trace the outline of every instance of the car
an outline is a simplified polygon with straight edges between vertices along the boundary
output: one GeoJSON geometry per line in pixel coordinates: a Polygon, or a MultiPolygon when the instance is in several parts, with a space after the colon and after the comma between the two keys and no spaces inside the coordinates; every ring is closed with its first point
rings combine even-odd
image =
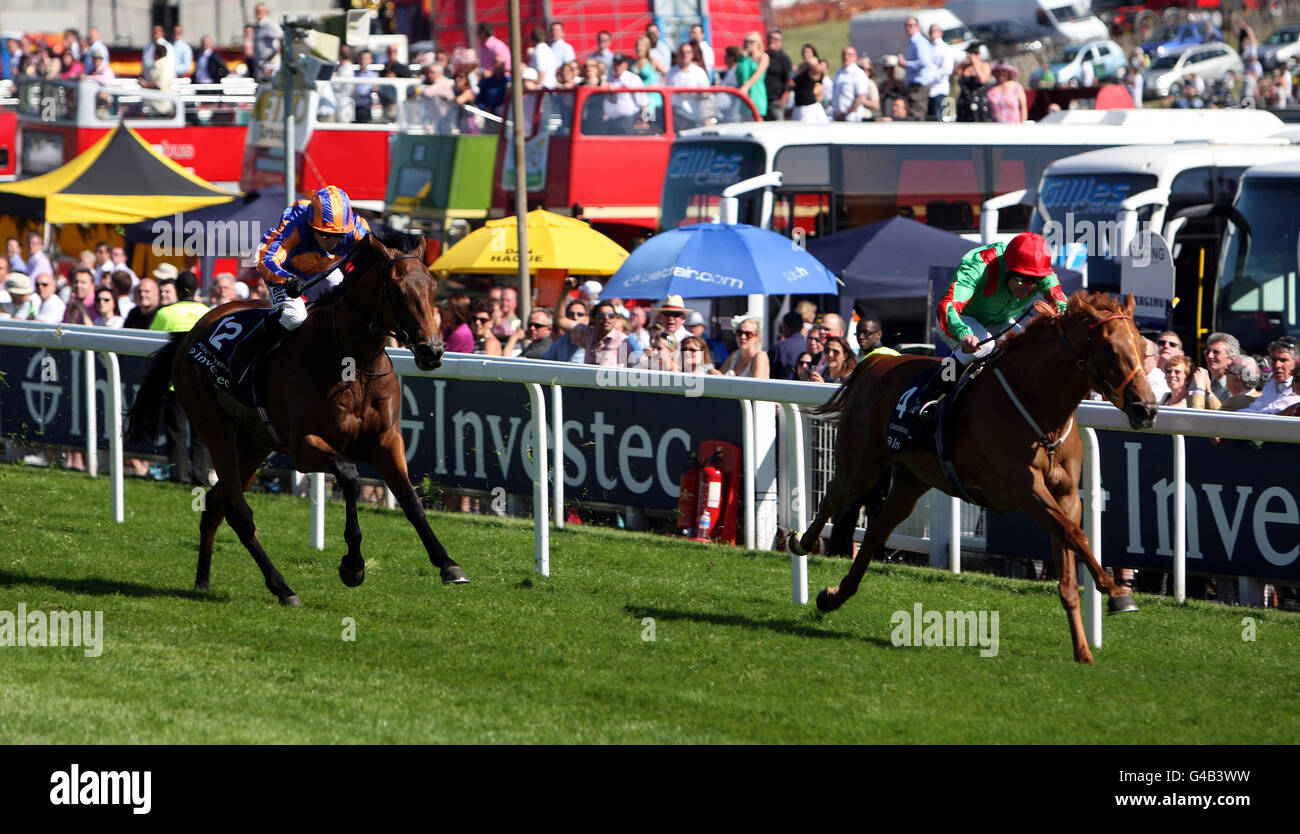
{"type": "Polygon", "coordinates": [[[1113,79],[1122,74],[1126,66],[1126,60],[1123,48],[1113,40],[1097,40],[1082,44],[1066,47],[1060,54],[1057,61],[1051,64],[1051,69],[1056,78],[1057,85],[1063,86],[1079,79],[1084,59],[1091,59],[1095,77],[1098,82],[1108,79],[1113,79]]]}
{"type": "Polygon", "coordinates": [[[1162,98],[1171,94],[1171,88],[1182,81],[1189,73],[1194,73],[1208,85],[1221,80],[1230,72],[1239,77],[1244,71],[1243,63],[1239,55],[1225,43],[1210,43],[1189,45],[1172,50],[1154,60],[1150,67],[1143,72],[1144,99],[1162,98]]]}
{"type": "Polygon", "coordinates": [[[1259,45],[1258,56],[1261,63],[1266,70],[1285,65],[1289,59],[1300,58],[1300,24],[1291,24],[1274,30],[1266,40],[1259,45]]]}
{"type": "Polygon", "coordinates": [[[1166,25],[1151,39],[1141,44],[1145,55],[1158,57],[1178,48],[1190,45],[1223,41],[1223,33],[1208,20],[1166,25]]]}
{"type": "Polygon", "coordinates": [[[1013,20],[1000,20],[969,26],[975,38],[987,46],[993,58],[1000,59],[1026,53],[1037,54],[1051,50],[1053,43],[1051,39],[1040,34],[1024,24],[1013,20]]]}

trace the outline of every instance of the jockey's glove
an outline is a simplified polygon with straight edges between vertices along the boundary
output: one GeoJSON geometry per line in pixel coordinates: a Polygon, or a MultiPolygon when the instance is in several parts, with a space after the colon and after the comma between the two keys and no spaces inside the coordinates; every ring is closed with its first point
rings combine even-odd
{"type": "Polygon", "coordinates": [[[294,277],[286,281],[284,286],[285,294],[291,298],[297,298],[302,295],[305,283],[304,279],[298,277],[294,277]]]}

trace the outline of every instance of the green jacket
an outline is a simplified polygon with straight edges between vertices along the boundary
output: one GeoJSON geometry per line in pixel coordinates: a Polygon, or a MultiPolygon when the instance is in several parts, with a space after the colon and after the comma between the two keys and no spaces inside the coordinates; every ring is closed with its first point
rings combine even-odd
{"type": "MultiPolygon", "coordinates": [[[[987,327],[1017,319],[1034,301],[1036,296],[1031,294],[1022,299],[1017,299],[1008,286],[1004,254],[1010,240],[972,249],[962,259],[953,282],[937,307],[937,318],[944,334],[958,342],[972,331],[961,319],[962,315],[974,318],[987,327]]],[[[1063,313],[1069,305],[1053,272],[1040,280],[1036,288],[1041,295],[1056,303],[1058,311],[1063,313]]]]}

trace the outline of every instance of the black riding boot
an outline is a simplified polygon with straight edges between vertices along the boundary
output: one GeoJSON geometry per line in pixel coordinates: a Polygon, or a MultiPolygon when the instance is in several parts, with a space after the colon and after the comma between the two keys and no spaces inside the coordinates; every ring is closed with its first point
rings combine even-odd
{"type": "Polygon", "coordinates": [[[275,347],[288,331],[281,323],[278,315],[272,315],[266,318],[245,337],[237,346],[232,358],[234,367],[230,370],[237,383],[242,384],[256,356],[266,353],[275,347]]]}
{"type": "Polygon", "coordinates": [[[941,400],[955,389],[957,382],[965,369],[958,364],[955,370],[946,361],[915,394],[909,412],[928,425],[932,425],[938,413],[938,408],[941,400]]]}

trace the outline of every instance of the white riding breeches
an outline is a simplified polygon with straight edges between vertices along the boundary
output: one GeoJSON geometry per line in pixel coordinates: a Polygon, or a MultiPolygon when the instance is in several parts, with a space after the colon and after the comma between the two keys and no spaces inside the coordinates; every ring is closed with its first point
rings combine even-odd
{"type": "Polygon", "coordinates": [[[948,346],[959,363],[963,366],[970,364],[974,360],[988,356],[994,349],[997,341],[992,337],[1000,336],[1009,331],[1021,329],[1014,321],[1009,321],[988,327],[972,317],[966,316],[960,316],[961,320],[971,329],[971,333],[982,343],[976,353],[967,353],[962,350],[960,341],[952,339],[940,327],[939,334],[944,343],[948,346]]]}

